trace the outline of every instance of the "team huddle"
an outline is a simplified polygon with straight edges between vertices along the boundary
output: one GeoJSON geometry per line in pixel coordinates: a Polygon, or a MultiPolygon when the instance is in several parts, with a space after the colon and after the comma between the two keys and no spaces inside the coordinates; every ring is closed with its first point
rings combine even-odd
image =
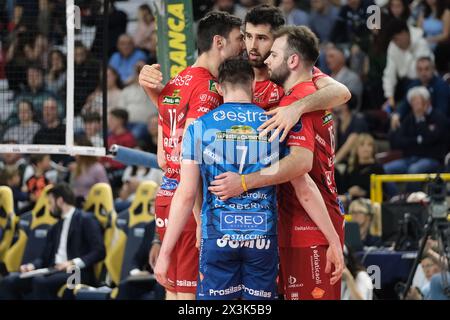
{"type": "Polygon", "coordinates": [[[286,26],[280,10],[263,4],[248,11],[241,33],[241,19],[222,12],[212,12],[199,21],[197,35],[198,59],[163,86],[159,65],[145,66],[140,75],[140,84],[159,109],[158,144],[158,163],[166,172],[155,202],[155,212],[158,238],[150,253],[150,261],[157,279],[166,289],[168,299],[276,299],[280,294],[290,300],[321,299],[340,299],[340,279],[344,266],[342,250],[343,243],[344,213],[338,198],[334,176],[334,139],[333,120],[329,108],[343,103],[350,97],[347,89],[314,67],[319,55],[318,39],[307,27],[286,26]]]}

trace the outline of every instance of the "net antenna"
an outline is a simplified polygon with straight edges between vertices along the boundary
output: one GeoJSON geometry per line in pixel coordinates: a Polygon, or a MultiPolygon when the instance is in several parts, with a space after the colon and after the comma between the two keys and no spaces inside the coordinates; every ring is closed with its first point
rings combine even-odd
{"type": "MultiPolygon", "coordinates": [[[[65,113],[62,119],[60,113],[60,123],[65,124],[65,140],[64,144],[51,144],[30,142],[26,143],[21,142],[11,143],[11,141],[16,141],[15,137],[22,135],[20,128],[16,128],[16,136],[9,134],[9,140],[5,134],[12,127],[17,126],[19,121],[17,116],[20,99],[20,91],[16,90],[14,102],[10,101],[6,102],[6,99],[13,100],[3,93],[1,100],[1,107],[0,128],[0,153],[46,154],[104,156],[106,153],[106,103],[106,76],[100,77],[103,79],[98,83],[98,87],[102,96],[101,120],[103,124],[98,135],[103,135],[103,145],[91,146],[76,146],[74,143],[74,135],[84,131],[82,119],[79,108],[76,104],[75,99],[75,94],[79,94],[79,87],[76,87],[75,74],[75,45],[76,39],[85,35],[92,37],[84,32],[81,22],[82,20],[80,7],[76,5],[75,0],[66,0],[65,5],[65,44],[49,46],[48,53],[54,49],[57,49],[66,54],[66,68],[65,97],[54,95],[60,105],[65,105],[65,113]],[[15,119],[11,120],[11,114],[15,114],[15,119]]],[[[103,1],[103,9],[98,12],[96,18],[104,21],[97,21],[97,28],[103,22],[103,27],[100,31],[96,30],[97,33],[103,33],[103,40],[107,39],[105,35],[107,28],[104,28],[107,14],[105,9],[110,1],[103,1]]],[[[106,57],[103,53],[101,67],[102,73],[105,74],[106,57]]],[[[7,90],[12,88],[2,83],[0,90],[7,90]]],[[[19,77],[19,73],[23,75],[23,71],[18,70],[13,72],[19,77]]],[[[27,17],[28,20],[37,19],[37,17],[27,17]]],[[[38,121],[36,118],[36,123],[42,122],[42,116],[38,121]]],[[[44,74],[49,70],[43,69],[44,74]]],[[[87,45],[89,41],[82,41],[87,45]]],[[[103,47],[108,44],[102,43],[103,47]]],[[[29,30],[31,34],[34,30],[29,30]]]]}

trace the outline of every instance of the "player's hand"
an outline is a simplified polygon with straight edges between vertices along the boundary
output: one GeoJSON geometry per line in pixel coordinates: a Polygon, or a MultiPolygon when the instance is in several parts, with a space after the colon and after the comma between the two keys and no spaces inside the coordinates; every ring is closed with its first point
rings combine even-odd
{"type": "Polygon", "coordinates": [[[167,277],[167,273],[170,261],[170,257],[169,255],[161,254],[158,258],[154,270],[154,274],[158,283],[159,283],[166,288],[170,288],[169,289],[173,287],[169,282],[167,277]]]}
{"type": "Polygon", "coordinates": [[[277,138],[279,134],[283,131],[283,133],[280,139],[280,142],[283,142],[288,135],[290,130],[297,124],[302,114],[296,106],[291,105],[286,107],[279,107],[264,113],[272,117],[266,121],[257,129],[261,131],[259,136],[265,136],[273,130],[275,130],[268,141],[271,142],[277,138]]]}
{"type": "Polygon", "coordinates": [[[35,270],[35,266],[33,264],[29,263],[30,264],[25,264],[21,266],[20,267],[20,272],[23,273],[35,270]]]}
{"type": "Polygon", "coordinates": [[[158,258],[161,246],[162,245],[158,243],[154,243],[151,248],[149,254],[149,264],[153,270],[155,268],[156,262],[158,258]]]}
{"type": "Polygon", "coordinates": [[[330,243],[329,247],[328,247],[326,255],[327,259],[325,271],[327,273],[331,272],[332,265],[334,265],[335,270],[333,272],[330,280],[330,284],[333,285],[339,281],[342,276],[344,268],[344,260],[342,248],[340,242],[330,243]]]}
{"type": "Polygon", "coordinates": [[[399,128],[401,124],[400,119],[400,115],[397,113],[393,113],[391,117],[391,130],[395,131],[395,130],[399,128]]]}
{"type": "Polygon", "coordinates": [[[162,74],[160,70],[161,68],[159,64],[153,64],[151,65],[145,65],[141,70],[139,76],[139,83],[142,87],[147,88],[152,90],[155,89],[162,88],[163,75],[162,74]]]}
{"type": "Polygon", "coordinates": [[[208,188],[209,191],[220,198],[220,200],[226,200],[230,198],[238,196],[244,192],[240,175],[238,173],[230,172],[226,172],[215,177],[215,180],[211,182],[211,184],[208,188]]]}

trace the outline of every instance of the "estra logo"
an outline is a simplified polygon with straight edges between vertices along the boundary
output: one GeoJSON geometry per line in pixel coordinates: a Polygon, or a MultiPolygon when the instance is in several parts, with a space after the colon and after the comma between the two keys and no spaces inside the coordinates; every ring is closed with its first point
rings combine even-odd
{"type": "Polygon", "coordinates": [[[265,122],[268,118],[268,116],[261,112],[252,111],[248,110],[246,112],[242,112],[228,111],[226,112],[222,110],[220,110],[213,113],[213,119],[216,121],[222,121],[226,119],[233,122],[237,121],[243,123],[253,122],[258,121],[265,122]]]}

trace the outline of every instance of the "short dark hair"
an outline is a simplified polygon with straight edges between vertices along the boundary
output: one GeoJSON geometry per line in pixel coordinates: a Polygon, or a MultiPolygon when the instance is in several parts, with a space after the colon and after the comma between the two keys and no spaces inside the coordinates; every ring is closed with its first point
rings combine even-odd
{"type": "Polygon", "coordinates": [[[224,12],[214,12],[209,13],[199,21],[198,25],[197,38],[197,46],[199,55],[210,50],[212,45],[214,36],[219,35],[228,38],[228,37],[233,28],[240,28],[242,23],[241,19],[228,13],[224,12]]]}
{"type": "Polygon", "coordinates": [[[241,58],[229,58],[224,61],[219,67],[218,72],[218,82],[221,84],[225,82],[238,85],[242,85],[251,84],[255,77],[254,71],[252,67],[248,61],[241,58]]]}
{"type": "Polygon", "coordinates": [[[97,122],[101,122],[101,117],[99,113],[97,112],[92,112],[85,114],[83,117],[84,122],[87,123],[97,122]]]}
{"type": "Polygon", "coordinates": [[[264,4],[263,5],[259,5],[255,7],[248,11],[245,17],[245,23],[250,23],[254,25],[269,24],[274,32],[275,31],[285,24],[285,20],[282,13],[280,9],[276,7],[264,4]]]}
{"type": "Polygon", "coordinates": [[[302,58],[305,61],[312,66],[315,64],[319,56],[319,42],[317,37],[308,27],[302,26],[284,26],[275,32],[275,38],[279,38],[287,35],[287,52],[284,54],[287,56],[294,53],[299,54],[302,58]]]}
{"type": "Polygon", "coordinates": [[[390,37],[388,37],[392,40],[393,37],[398,34],[404,32],[408,32],[409,34],[409,29],[406,21],[399,19],[394,19],[389,23],[388,28],[390,37]]]}
{"type": "Polygon", "coordinates": [[[434,65],[434,62],[430,56],[422,56],[418,58],[416,62],[416,63],[420,61],[427,61],[433,65],[434,65]]]}
{"type": "Polygon", "coordinates": [[[110,114],[115,117],[121,119],[124,126],[127,125],[128,121],[129,115],[127,111],[123,109],[118,108],[110,111],[110,114]]]}
{"type": "Polygon", "coordinates": [[[36,165],[42,161],[46,157],[50,155],[46,154],[31,154],[29,160],[30,158],[30,162],[32,165],[36,165]]]}
{"type": "Polygon", "coordinates": [[[74,193],[70,187],[67,183],[59,183],[54,186],[48,191],[48,195],[52,195],[55,199],[55,200],[60,197],[62,197],[65,203],[74,206],[76,203],[76,198],[74,193]]]}

